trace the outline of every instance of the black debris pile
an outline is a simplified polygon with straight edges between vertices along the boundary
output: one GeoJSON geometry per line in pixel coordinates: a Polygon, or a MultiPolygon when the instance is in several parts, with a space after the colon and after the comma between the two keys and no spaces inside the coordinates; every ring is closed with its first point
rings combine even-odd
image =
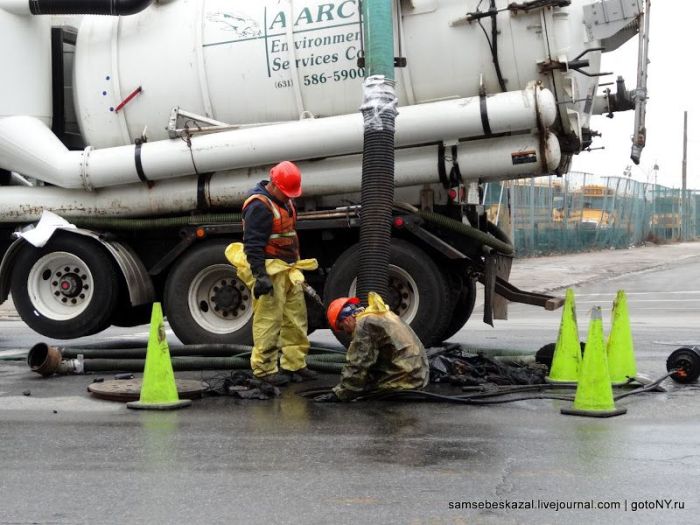
{"type": "Polygon", "coordinates": [[[430,380],[434,383],[447,383],[460,386],[503,385],[532,385],[545,383],[544,379],[547,372],[547,366],[535,363],[518,363],[516,359],[510,359],[507,364],[480,354],[469,354],[458,348],[453,347],[440,352],[433,353],[429,356],[430,374],[430,380]]]}
{"type": "Polygon", "coordinates": [[[250,371],[236,371],[225,375],[219,375],[203,380],[208,386],[207,393],[211,395],[228,396],[234,397],[240,399],[245,399],[268,400],[280,396],[281,390],[267,382],[255,378],[250,371]]]}

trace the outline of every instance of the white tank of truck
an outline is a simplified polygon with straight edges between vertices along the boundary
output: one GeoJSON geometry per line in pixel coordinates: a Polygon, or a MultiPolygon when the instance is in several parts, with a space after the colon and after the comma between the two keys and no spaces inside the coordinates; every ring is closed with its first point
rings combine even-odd
{"type": "MultiPolygon", "coordinates": [[[[0,46],[16,51],[0,57],[4,80],[0,85],[0,222],[5,224],[4,256],[0,270],[0,301],[6,300],[9,290],[22,295],[20,313],[39,332],[56,337],[83,335],[116,321],[117,303],[133,308],[158,296],[173,297],[171,274],[189,274],[183,309],[191,312],[180,327],[171,305],[170,319],[181,338],[188,331],[202,339],[219,340],[249,331],[250,302],[246,291],[237,290],[236,323],[214,308],[225,299],[206,288],[231,269],[186,273],[181,266],[189,244],[163,262],[156,253],[173,249],[174,240],[157,246],[152,240],[166,238],[160,226],[173,227],[173,215],[238,210],[247,190],[279,159],[296,160],[304,174],[304,197],[298,204],[312,220],[332,207],[357,201],[362,169],[363,118],[358,111],[365,74],[359,0],[168,0],[85,1],[79,27],[68,27],[76,18],[48,18],[41,15],[79,15],[74,2],[49,0],[0,0],[0,46]],[[90,227],[66,241],[61,233],[60,253],[69,253],[65,242],[98,243],[115,266],[118,280],[100,283],[111,300],[98,306],[91,303],[96,293],[67,297],[62,290],[64,280],[51,278],[54,265],[76,266],[79,281],[95,279],[81,249],[69,257],[52,254],[51,243],[32,255],[26,241],[11,242],[10,232],[39,218],[44,211],[53,211],[90,227]],[[110,219],[139,217],[141,236],[115,234],[116,240],[101,233],[120,229],[110,219]],[[80,322],[99,308],[95,323],[80,322]],[[18,274],[17,260],[30,268],[18,274]]],[[[642,0],[536,0],[521,2],[462,0],[402,0],[394,3],[394,45],[397,56],[396,83],[400,111],[396,123],[396,200],[464,222],[463,209],[477,214],[474,198],[482,182],[567,172],[572,156],[591,144],[590,114],[639,107],[646,97],[630,98],[626,92],[596,98],[602,52],[613,50],[638,32],[643,18],[642,0]]],[[[354,235],[310,226],[324,244],[324,263],[331,276],[354,235]]],[[[412,287],[404,311],[416,325],[430,323],[418,305],[421,285],[409,271],[396,269],[398,297],[412,287]]],[[[435,269],[445,285],[458,273],[460,291],[484,272],[482,253],[456,270],[435,269]]],[[[443,267],[435,251],[456,261],[436,231],[414,243],[443,267]]],[[[447,302],[449,309],[471,300],[464,293],[447,302]]],[[[452,316],[433,305],[431,315],[452,316]]],[[[324,275],[319,285],[330,286],[324,275]]]]}
{"type": "MultiPolygon", "coordinates": [[[[230,124],[249,125],[357,113],[364,70],[356,63],[362,47],[358,0],[316,1],[178,0],[131,17],[85,17],[78,34],[75,67],[75,94],[81,129],[88,145],[98,148],[129,144],[148,126],[149,141],[167,138],[165,118],[175,106],[230,124]],[[141,86],[143,92],[119,112],[113,111],[126,97],[141,86]]],[[[524,90],[531,81],[538,81],[555,93],[551,72],[541,73],[542,64],[580,55],[589,45],[580,0],[565,8],[546,7],[529,11],[504,11],[498,15],[498,61],[505,88],[500,87],[488,42],[477,22],[466,23],[466,12],[474,10],[479,3],[460,0],[421,0],[397,3],[401,10],[395,33],[395,49],[407,58],[407,67],[396,69],[397,89],[401,106],[478,96],[481,88],[488,94],[524,90]]],[[[597,80],[572,71],[560,78],[563,107],[578,112],[580,121],[586,122],[584,106],[580,101],[567,107],[565,103],[592,95],[597,80]]],[[[598,70],[600,50],[588,54],[594,73],[598,70]]],[[[481,23],[490,26],[489,17],[481,23]]],[[[553,6],[563,2],[547,2],[553,6]]]]}

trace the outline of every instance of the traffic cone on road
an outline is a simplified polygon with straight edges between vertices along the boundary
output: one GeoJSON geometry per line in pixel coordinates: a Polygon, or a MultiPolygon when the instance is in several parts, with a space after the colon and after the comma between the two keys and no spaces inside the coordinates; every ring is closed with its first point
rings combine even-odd
{"type": "Polygon", "coordinates": [[[623,290],[618,290],[616,299],[613,304],[611,329],[607,343],[607,353],[610,379],[613,384],[624,384],[637,375],[637,371],[626,296],[623,290]]]}
{"type": "Polygon", "coordinates": [[[614,401],[608,368],[607,357],[604,346],[604,339],[602,323],[602,315],[600,307],[594,307],[592,312],[588,335],[573,407],[569,409],[561,409],[561,414],[594,417],[611,417],[626,413],[626,409],[615,409],[614,401]]]}
{"type": "Polygon", "coordinates": [[[139,400],[127,403],[127,408],[138,409],[165,410],[179,408],[191,405],[191,400],[179,400],[177,388],[175,381],[164,325],[162,310],[160,303],[154,303],[152,313],[149,338],[146,357],[143,380],[139,400]]]}
{"type": "Polygon", "coordinates": [[[556,343],[549,375],[545,378],[548,383],[577,383],[579,376],[579,372],[581,360],[581,351],[575,309],[575,302],[573,289],[567,289],[558,336],[556,343]]]}

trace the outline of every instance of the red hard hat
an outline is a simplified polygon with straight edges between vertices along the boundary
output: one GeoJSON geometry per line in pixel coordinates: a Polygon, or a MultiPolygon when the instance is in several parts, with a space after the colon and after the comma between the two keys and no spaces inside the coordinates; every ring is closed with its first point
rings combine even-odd
{"type": "Polygon", "coordinates": [[[302,192],[301,183],[301,173],[298,167],[293,163],[289,161],[284,161],[271,168],[270,173],[270,177],[271,181],[283,194],[289,198],[295,198],[300,196],[302,192]]]}
{"type": "Polygon", "coordinates": [[[355,297],[342,297],[332,301],[327,310],[327,317],[329,325],[333,331],[338,331],[339,329],[337,325],[338,317],[341,311],[347,304],[357,305],[361,304],[359,298],[355,297]]]}

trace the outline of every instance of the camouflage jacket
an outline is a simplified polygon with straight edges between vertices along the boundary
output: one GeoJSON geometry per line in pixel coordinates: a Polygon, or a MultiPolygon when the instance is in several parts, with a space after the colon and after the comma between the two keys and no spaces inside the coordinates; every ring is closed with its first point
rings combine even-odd
{"type": "Polygon", "coordinates": [[[347,353],[347,359],[342,371],[340,382],[333,390],[340,400],[349,400],[369,391],[403,390],[424,388],[428,383],[429,375],[429,367],[424,347],[412,329],[391,311],[379,313],[366,313],[358,317],[355,332],[347,353]]]}

